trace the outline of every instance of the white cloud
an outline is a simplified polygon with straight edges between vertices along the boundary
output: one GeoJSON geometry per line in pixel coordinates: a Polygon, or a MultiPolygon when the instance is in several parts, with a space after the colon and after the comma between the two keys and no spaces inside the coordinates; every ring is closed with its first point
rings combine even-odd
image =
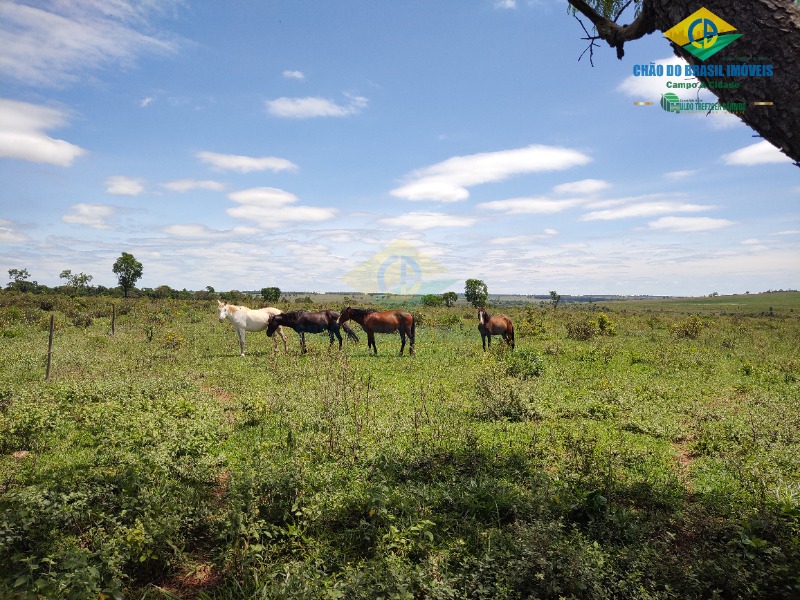
{"type": "Polygon", "coordinates": [[[148,106],[154,102],[155,98],[153,97],[146,97],[139,101],[138,105],[140,106],[138,107],[144,108],[148,106]]]}
{"type": "Polygon", "coordinates": [[[60,127],[67,121],[64,113],[53,108],[0,98],[0,157],[17,159],[66,167],[70,166],[76,158],[84,154],[85,150],[63,140],[53,139],[45,133],[47,129],[60,127]]]}
{"type": "Polygon", "coordinates": [[[681,180],[686,178],[691,177],[699,173],[699,170],[696,169],[692,170],[680,170],[663,173],[664,178],[672,180],[681,180]]]}
{"type": "Polygon", "coordinates": [[[554,214],[582,204],[583,201],[578,199],[553,199],[545,197],[521,197],[487,202],[478,204],[478,208],[486,209],[500,212],[511,215],[528,214],[554,214]]]}
{"type": "Polygon", "coordinates": [[[590,195],[604,190],[609,188],[610,184],[606,181],[595,179],[586,179],[579,181],[557,185],[553,189],[554,192],[560,194],[564,193],[580,195],[590,195]]]}
{"type": "Polygon", "coordinates": [[[0,243],[5,243],[9,244],[22,243],[28,241],[29,237],[23,233],[16,231],[17,225],[13,222],[9,220],[0,218],[0,243]]]}
{"type": "Polygon", "coordinates": [[[527,245],[545,239],[549,239],[558,234],[557,230],[551,229],[545,229],[543,234],[535,235],[525,235],[501,237],[489,240],[489,243],[495,245],[512,245],[516,246],[527,245]]]}
{"type": "Polygon", "coordinates": [[[539,145],[532,145],[524,148],[453,157],[442,162],[414,171],[408,176],[409,182],[402,186],[391,191],[392,196],[413,201],[430,200],[449,202],[464,200],[469,197],[469,187],[476,185],[505,180],[511,176],[529,173],[562,170],[572,167],[586,164],[593,159],[588,156],[573,149],[539,145]]]}
{"type": "Polygon", "coordinates": [[[100,204],[94,204],[80,203],[70,207],[73,212],[62,217],[63,221],[69,223],[83,225],[96,229],[109,229],[110,227],[107,221],[116,211],[116,207],[100,204]]]}
{"type": "Polygon", "coordinates": [[[227,196],[238,205],[226,210],[231,217],[254,221],[262,228],[270,229],[282,227],[288,223],[319,222],[328,220],[336,216],[338,210],[331,208],[295,205],[298,199],[294,194],[275,188],[260,187],[234,192],[227,196]]]}
{"type": "Polygon", "coordinates": [[[380,219],[380,222],[386,224],[398,227],[403,227],[418,230],[422,230],[440,227],[453,228],[473,226],[478,220],[477,218],[452,215],[438,212],[412,212],[399,216],[380,219]]]}
{"type": "Polygon", "coordinates": [[[298,70],[283,70],[282,74],[284,78],[291,79],[301,80],[305,79],[305,74],[298,70]]]}
{"type": "MultiPolygon", "coordinates": [[[[661,95],[669,91],[678,92],[679,90],[666,88],[666,81],[672,81],[690,84],[700,83],[698,79],[693,76],[683,76],[677,77],[664,75],[660,77],[656,76],[639,76],[629,75],[617,86],[617,90],[637,100],[644,101],[655,101],[660,99],[661,95]]],[[[662,66],[665,73],[668,66],[680,66],[682,73],[689,64],[682,59],[675,56],[655,61],[656,67],[662,66]]],[[[693,96],[697,95],[697,89],[684,89],[680,91],[693,96]]]]}
{"type": "Polygon", "coordinates": [[[238,227],[225,231],[212,229],[200,224],[178,224],[165,227],[163,231],[171,236],[176,238],[195,239],[205,240],[209,238],[219,238],[236,237],[256,234],[259,230],[255,228],[238,227]]]}
{"type": "Polygon", "coordinates": [[[338,104],[333,101],[324,98],[316,97],[292,98],[284,97],[266,101],[267,112],[274,117],[301,119],[324,117],[344,117],[358,114],[369,104],[366,97],[347,95],[347,103],[343,105],[338,104]]]}
{"type": "Polygon", "coordinates": [[[495,0],[495,7],[499,9],[516,9],[516,0],[495,0]]]}
{"type": "Polygon", "coordinates": [[[771,235],[775,236],[796,235],[800,234],[800,230],[786,230],[778,232],[771,234],[771,235]]]}
{"type": "Polygon", "coordinates": [[[163,187],[169,190],[182,193],[194,190],[223,191],[225,188],[225,184],[212,180],[203,180],[183,179],[169,182],[162,184],[163,187]]]}
{"type": "Polygon", "coordinates": [[[663,217],[655,221],[649,223],[650,229],[677,232],[698,232],[719,229],[733,225],[735,222],[724,219],[717,219],[706,217],[663,217]]]}
{"type": "Polygon", "coordinates": [[[119,195],[136,196],[140,194],[144,191],[144,186],[142,180],[121,176],[113,176],[106,179],[107,193],[115,195],[119,195]]]}
{"type": "Polygon", "coordinates": [[[590,212],[580,217],[581,221],[603,220],[612,220],[637,217],[645,217],[674,212],[699,212],[714,209],[714,206],[685,203],[671,202],[648,202],[615,208],[590,212]]]}
{"type": "Polygon", "coordinates": [[[177,42],[145,34],[138,30],[149,29],[148,20],[151,12],[164,10],[174,3],[130,2],[118,0],[100,0],[89,2],[38,2],[35,6],[7,0],[0,3],[0,47],[4,48],[0,56],[0,74],[27,84],[50,86],[76,81],[87,71],[113,65],[127,67],[140,55],[146,53],[171,53],[177,50],[177,42]]]}
{"type": "Polygon", "coordinates": [[[214,168],[222,170],[230,170],[242,173],[247,173],[255,171],[264,171],[269,170],[275,172],[298,169],[297,165],[286,159],[274,157],[253,157],[237,155],[231,155],[202,151],[194,155],[203,162],[210,165],[214,168]]]}
{"type": "Polygon", "coordinates": [[[722,161],[728,165],[744,165],[748,166],[772,163],[791,163],[792,159],[787,156],[766,140],[764,140],[722,156],[722,161]]]}

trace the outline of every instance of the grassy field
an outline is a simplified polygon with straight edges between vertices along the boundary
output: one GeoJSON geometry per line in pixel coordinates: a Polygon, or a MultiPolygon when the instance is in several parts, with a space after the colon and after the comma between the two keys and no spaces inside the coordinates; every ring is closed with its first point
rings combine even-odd
{"type": "Polygon", "coordinates": [[[377,358],[367,354],[366,338],[329,351],[327,336],[307,336],[309,354],[300,355],[298,335],[288,330],[289,352],[274,353],[264,333],[248,333],[248,355],[241,358],[233,329],[216,321],[215,303],[0,295],[0,598],[579,598],[798,598],[800,588],[800,293],[561,306],[504,308],[517,327],[514,353],[496,343],[484,354],[473,309],[413,308],[418,317],[416,358],[398,357],[399,337],[379,334],[377,358]],[[44,382],[50,314],[56,321],[51,381],[44,382]],[[116,303],[115,335],[111,336],[111,302],[116,303]]]}

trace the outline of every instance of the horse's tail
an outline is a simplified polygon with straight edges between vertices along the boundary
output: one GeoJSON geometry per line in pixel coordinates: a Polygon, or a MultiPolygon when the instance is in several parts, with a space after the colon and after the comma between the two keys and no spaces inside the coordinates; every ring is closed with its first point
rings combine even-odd
{"type": "Polygon", "coordinates": [[[511,333],[510,337],[511,341],[511,348],[514,349],[515,347],[515,336],[513,324],[510,324],[511,333]]]}
{"type": "Polygon", "coordinates": [[[415,331],[416,319],[414,315],[411,315],[411,329],[409,337],[410,339],[410,343],[413,345],[415,342],[415,331]]]}
{"type": "Polygon", "coordinates": [[[346,333],[349,339],[359,343],[359,339],[355,332],[346,324],[342,324],[341,327],[346,333]]]}

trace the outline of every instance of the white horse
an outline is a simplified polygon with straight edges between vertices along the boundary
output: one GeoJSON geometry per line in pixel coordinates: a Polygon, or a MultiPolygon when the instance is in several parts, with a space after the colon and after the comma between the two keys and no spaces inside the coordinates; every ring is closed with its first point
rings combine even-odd
{"type": "MultiPolygon", "coordinates": [[[[238,336],[241,350],[241,356],[245,356],[245,331],[266,331],[270,316],[282,313],[279,309],[271,307],[259,309],[251,309],[247,307],[230,304],[218,300],[218,316],[220,323],[224,323],[226,318],[231,322],[238,336]]],[[[287,341],[282,329],[278,327],[277,332],[283,341],[284,351],[287,352],[287,341]]],[[[278,338],[273,336],[274,344],[273,352],[277,350],[278,338]]]]}

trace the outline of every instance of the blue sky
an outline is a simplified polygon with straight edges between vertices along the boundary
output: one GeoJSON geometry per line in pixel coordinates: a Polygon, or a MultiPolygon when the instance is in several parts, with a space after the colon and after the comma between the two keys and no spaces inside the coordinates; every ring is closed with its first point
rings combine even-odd
{"type": "Polygon", "coordinates": [[[660,33],[628,45],[622,62],[605,46],[596,49],[591,67],[580,26],[561,1],[253,1],[209,2],[93,0],[23,2],[3,0],[0,9],[0,271],[26,268],[40,284],[59,285],[62,270],[93,275],[93,284],[116,286],[111,266],[122,251],[132,253],[145,267],[139,286],[227,290],[277,286],[286,291],[373,290],[351,273],[369,271],[397,247],[413,252],[423,279],[461,293],[466,278],[483,278],[492,293],[633,294],[699,295],[800,287],[800,169],[731,116],[670,115],[657,105],[668,78],[633,78],[633,65],[676,60],[660,33]]]}

